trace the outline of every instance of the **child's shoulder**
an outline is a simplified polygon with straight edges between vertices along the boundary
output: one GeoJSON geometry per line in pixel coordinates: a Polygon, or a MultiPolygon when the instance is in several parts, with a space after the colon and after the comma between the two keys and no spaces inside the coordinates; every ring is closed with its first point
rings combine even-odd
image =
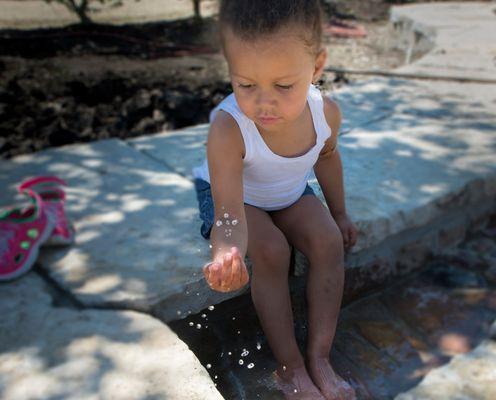
{"type": "Polygon", "coordinates": [[[339,128],[341,124],[342,118],[341,111],[338,104],[328,96],[322,94],[323,101],[324,105],[324,114],[327,122],[333,133],[333,136],[336,135],[339,128]]]}
{"type": "Polygon", "coordinates": [[[327,96],[323,95],[322,94],[324,106],[324,113],[326,121],[330,128],[332,133],[330,137],[326,141],[319,155],[319,159],[325,158],[331,155],[336,151],[339,129],[341,125],[342,116],[338,104],[327,96]]]}
{"type": "Polygon", "coordinates": [[[223,110],[219,110],[211,122],[208,134],[208,146],[215,148],[215,150],[220,152],[227,151],[236,153],[239,152],[244,158],[244,143],[239,125],[234,117],[229,113],[223,110]]]}

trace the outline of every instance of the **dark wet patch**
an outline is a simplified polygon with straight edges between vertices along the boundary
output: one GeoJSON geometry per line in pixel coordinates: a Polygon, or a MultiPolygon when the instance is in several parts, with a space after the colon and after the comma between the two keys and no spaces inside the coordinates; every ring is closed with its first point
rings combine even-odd
{"type": "MultiPolygon", "coordinates": [[[[492,226],[492,219],[486,227],[467,238],[465,242],[447,254],[435,257],[419,272],[349,303],[341,311],[331,356],[335,370],[354,386],[359,399],[391,398],[417,385],[428,372],[447,363],[455,355],[470,351],[487,336],[496,313],[496,283],[486,279],[482,271],[488,271],[495,267],[496,236],[488,239],[484,232],[492,226]],[[476,253],[467,256],[467,248],[476,253]]],[[[265,339],[249,294],[215,305],[213,312],[207,309],[196,315],[170,323],[171,328],[186,342],[204,365],[210,364],[208,371],[223,396],[227,399],[284,399],[275,387],[271,375],[276,363],[265,339]],[[249,354],[242,356],[243,349],[249,350],[249,354]],[[203,324],[201,329],[195,328],[198,323],[203,324]],[[247,368],[250,362],[255,364],[253,368],[247,368]],[[241,358],[244,365],[238,365],[241,358]],[[262,346],[258,351],[257,342],[262,346]]],[[[296,336],[300,348],[304,351],[307,332],[304,277],[290,279],[296,336]]]]}

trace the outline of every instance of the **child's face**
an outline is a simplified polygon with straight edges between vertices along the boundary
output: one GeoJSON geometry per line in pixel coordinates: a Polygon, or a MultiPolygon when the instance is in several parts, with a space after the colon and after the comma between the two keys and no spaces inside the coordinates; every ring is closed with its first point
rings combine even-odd
{"type": "Polygon", "coordinates": [[[312,56],[302,41],[295,33],[288,29],[275,34],[266,39],[248,43],[235,36],[230,30],[226,29],[224,33],[224,49],[229,68],[234,93],[239,106],[244,113],[259,126],[269,132],[279,132],[289,126],[301,116],[306,106],[306,100],[310,82],[319,78],[325,63],[326,55],[325,51],[320,52],[318,56],[312,56]],[[272,120],[267,120],[262,117],[276,117],[272,120]]]}

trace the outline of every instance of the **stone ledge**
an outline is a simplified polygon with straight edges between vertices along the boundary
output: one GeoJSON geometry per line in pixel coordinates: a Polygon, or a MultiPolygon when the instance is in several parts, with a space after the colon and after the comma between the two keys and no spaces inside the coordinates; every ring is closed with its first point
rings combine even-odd
{"type": "Polygon", "coordinates": [[[47,286],[35,273],[31,272],[18,281],[0,285],[0,308],[2,316],[0,320],[0,392],[2,398],[12,400],[60,398],[69,399],[131,399],[160,398],[178,400],[222,400],[223,398],[214,386],[207,372],[194,355],[169,327],[150,317],[133,311],[114,311],[80,310],[53,307],[47,286]]]}
{"type": "Polygon", "coordinates": [[[199,233],[198,207],[192,182],[173,172],[119,140],[108,140],[89,144],[61,147],[0,162],[0,185],[8,190],[2,198],[3,205],[21,200],[14,195],[16,183],[32,175],[56,174],[68,182],[67,212],[77,231],[75,244],[66,248],[46,248],[40,253],[39,264],[58,285],[87,307],[131,309],[149,312],[157,304],[169,304],[168,299],[180,297],[185,305],[169,310],[168,319],[177,318],[177,312],[196,312],[210,304],[221,302],[239,293],[224,294],[211,291],[204,281],[201,266],[209,260],[208,247],[199,233]]]}
{"type": "Polygon", "coordinates": [[[496,398],[496,364],[496,342],[487,340],[481,343],[478,347],[466,354],[456,356],[446,365],[432,371],[427,374],[419,385],[409,391],[396,396],[394,400],[430,400],[455,399],[492,399],[496,398]]]}

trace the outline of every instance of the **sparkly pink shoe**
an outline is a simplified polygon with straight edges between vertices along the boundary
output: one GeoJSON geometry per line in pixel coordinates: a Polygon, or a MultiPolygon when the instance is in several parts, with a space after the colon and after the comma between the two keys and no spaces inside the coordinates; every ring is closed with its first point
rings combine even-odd
{"type": "Polygon", "coordinates": [[[6,281],[14,279],[20,276],[30,270],[37,258],[40,246],[48,239],[54,228],[54,222],[48,217],[42,199],[35,193],[31,191],[29,194],[32,204],[23,209],[15,208],[10,208],[0,214],[0,281],[6,281]]]}
{"type": "Polygon", "coordinates": [[[65,193],[61,186],[67,186],[63,180],[55,176],[41,176],[25,180],[18,188],[19,192],[23,192],[27,189],[31,189],[37,192],[44,201],[46,210],[49,215],[55,222],[55,227],[49,239],[44,245],[69,245],[74,243],[75,236],[75,232],[74,228],[67,218],[65,211],[65,193]]]}

